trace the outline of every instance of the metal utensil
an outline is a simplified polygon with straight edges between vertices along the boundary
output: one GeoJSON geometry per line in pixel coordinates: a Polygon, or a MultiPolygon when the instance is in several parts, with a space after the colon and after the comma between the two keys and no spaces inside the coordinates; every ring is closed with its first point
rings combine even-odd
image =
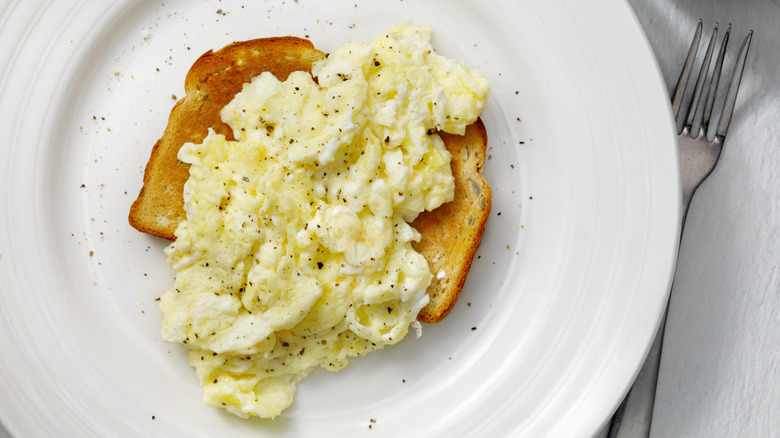
{"type": "MultiPolygon", "coordinates": [[[[678,145],[683,189],[681,219],[684,226],[690,202],[695,191],[713,170],[718,161],[732,116],[753,32],[749,32],[741,46],[736,62],[716,131],[712,140],[708,139],[708,130],[731,28],[730,24],[723,38],[707,92],[700,128],[694,132],[694,121],[707,77],[718,31],[718,24],[716,23],[690,100],[687,115],[678,137],[678,145]]],[[[665,312],[653,345],[635,382],[613,417],[609,432],[609,438],[649,437],[666,320],[665,312]]],[[[703,21],[699,20],[694,36],[672,99],[672,110],[677,121],[702,34],[703,21]]]]}

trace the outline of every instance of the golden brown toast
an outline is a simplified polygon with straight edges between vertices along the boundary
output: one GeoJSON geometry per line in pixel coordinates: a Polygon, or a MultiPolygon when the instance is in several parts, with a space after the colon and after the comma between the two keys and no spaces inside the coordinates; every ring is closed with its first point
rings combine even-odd
{"type": "MultiPolygon", "coordinates": [[[[162,136],[154,146],[144,172],[143,185],[138,197],[130,208],[129,223],[139,231],[174,241],[176,228],[186,217],[183,207],[183,188],[189,176],[189,166],[177,159],[178,149],[187,142],[200,143],[206,137],[209,126],[229,140],[234,139],[231,129],[221,120],[220,111],[254,77],[267,70],[283,82],[292,71],[311,71],[312,64],[326,55],[315,48],[309,40],[292,37],[258,39],[233,43],[215,52],[209,51],[196,60],[185,78],[185,97],[176,103],[170,114],[168,124],[162,136]]],[[[463,136],[440,134],[452,156],[452,169],[455,180],[455,199],[431,212],[423,212],[412,224],[423,236],[414,246],[427,260],[435,278],[428,290],[431,302],[419,313],[418,320],[425,322],[436,322],[444,318],[456,301],[482,236],[490,209],[491,190],[480,172],[485,158],[487,136],[484,124],[479,120],[467,128],[463,136]]]]}
{"type": "Polygon", "coordinates": [[[185,79],[185,97],[177,102],[170,113],[168,124],[163,135],[154,146],[144,173],[143,186],[137,199],[130,208],[129,224],[140,231],[170,240],[175,240],[174,233],[180,222],[186,218],[183,206],[183,188],[189,176],[189,165],[178,161],[177,154],[181,146],[187,142],[200,143],[207,136],[209,126],[229,140],[234,140],[232,129],[221,120],[220,112],[235,96],[250,79],[267,70],[283,82],[292,71],[310,71],[312,63],[324,57],[324,53],[315,49],[310,41],[293,37],[278,37],[257,39],[230,44],[216,52],[209,51],[198,58],[190,69],[185,79]]]}
{"type": "Polygon", "coordinates": [[[468,126],[463,136],[439,132],[447,148],[452,154],[451,165],[455,183],[455,192],[453,201],[442,205],[434,210],[422,212],[410,225],[421,233],[421,241],[412,244],[414,248],[424,256],[434,277],[427,291],[431,300],[418,315],[418,320],[424,322],[438,322],[447,315],[457,300],[464,283],[475,253],[479,246],[491,208],[491,190],[481,171],[485,158],[487,143],[487,134],[483,121],[479,120],[468,126]]]}

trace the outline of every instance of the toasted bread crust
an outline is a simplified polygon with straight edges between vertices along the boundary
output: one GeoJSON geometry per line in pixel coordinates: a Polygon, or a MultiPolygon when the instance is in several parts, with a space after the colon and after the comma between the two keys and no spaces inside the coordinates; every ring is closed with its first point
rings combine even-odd
{"type": "Polygon", "coordinates": [[[463,136],[444,133],[440,134],[452,156],[451,163],[455,184],[455,193],[453,201],[445,204],[432,211],[424,211],[410,224],[421,233],[421,241],[412,244],[414,248],[424,256],[434,277],[427,291],[431,300],[418,315],[418,320],[425,322],[438,322],[448,314],[457,300],[484,232],[491,206],[492,195],[490,187],[481,172],[485,159],[487,144],[487,134],[483,121],[479,119],[473,124],[468,126],[463,136]]]}
{"type": "MultiPolygon", "coordinates": [[[[174,105],[163,135],[154,146],[144,172],[143,185],[138,197],[130,208],[129,223],[139,231],[173,241],[176,228],[186,217],[183,205],[183,187],[189,177],[189,165],[178,160],[178,149],[187,142],[200,143],[206,137],[209,126],[229,140],[234,140],[232,130],[221,121],[220,112],[253,77],[268,70],[283,82],[292,71],[311,71],[312,63],[326,56],[307,40],[293,37],[258,39],[234,43],[215,52],[209,51],[196,60],[185,78],[185,97],[174,105]]],[[[425,258],[435,276],[428,290],[431,302],[418,314],[418,321],[437,322],[445,317],[457,299],[481,239],[490,210],[491,190],[481,173],[487,146],[487,134],[482,120],[468,126],[463,136],[440,133],[452,157],[452,169],[455,180],[455,199],[431,212],[422,212],[412,224],[422,235],[421,241],[413,245],[425,258]]]]}

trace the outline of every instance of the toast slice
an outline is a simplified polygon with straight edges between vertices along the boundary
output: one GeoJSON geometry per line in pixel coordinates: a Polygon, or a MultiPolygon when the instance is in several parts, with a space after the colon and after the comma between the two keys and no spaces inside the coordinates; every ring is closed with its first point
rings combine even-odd
{"type": "MultiPolygon", "coordinates": [[[[200,143],[206,137],[209,126],[229,140],[234,139],[231,129],[221,120],[220,111],[255,76],[268,70],[283,82],[292,71],[311,71],[312,64],[327,55],[313,47],[310,41],[294,37],[274,37],[232,43],[216,52],[208,51],[196,60],[185,78],[185,97],[177,102],[170,113],[168,124],[162,136],[154,146],[144,172],[143,186],[129,213],[129,224],[139,231],[173,241],[176,228],[186,217],[183,205],[183,187],[189,177],[189,165],[178,160],[178,149],[187,142],[200,143]]],[[[481,239],[490,210],[491,190],[481,173],[487,146],[487,134],[483,123],[479,120],[468,127],[462,136],[440,133],[452,157],[452,169],[455,182],[455,199],[431,212],[422,212],[412,224],[423,236],[414,246],[427,260],[435,278],[428,290],[431,302],[418,314],[418,321],[437,322],[445,317],[457,299],[481,239]]]]}
{"type": "Polygon", "coordinates": [[[200,143],[207,136],[209,126],[229,140],[234,140],[232,129],[221,120],[220,112],[242,89],[243,85],[262,72],[269,71],[283,82],[292,71],[310,71],[313,62],[323,58],[326,54],[315,49],[310,41],[294,37],[274,37],[233,43],[215,52],[209,50],[195,61],[185,78],[185,97],[177,102],[170,113],[168,124],[163,135],[154,146],[144,172],[143,185],[138,197],[131,207],[129,215],[130,225],[140,231],[170,240],[175,240],[174,233],[180,222],[186,218],[183,206],[183,187],[189,177],[189,165],[178,160],[177,155],[181,146],[187,142],[200,143]]]}
{"type": "Polygon", "coordinates": [[[419,312],[417,320],[424,322],[438,322],[446,316],[454,305],[461,291],[474,256],[479,246],[491,208],[492,191],[481,172],[485,159],[487,144],[487,132],[480,118],[474,123],[468,126],[463,136],[439,132],[441,137],[452,155],[451,165],[455,183],[454,199],[431,211],[423,211],[411,224],[421,235],[421,241],[412,244],[413,248],[424,256],[434,277],[427,291],[431,301],[419,312]]]}

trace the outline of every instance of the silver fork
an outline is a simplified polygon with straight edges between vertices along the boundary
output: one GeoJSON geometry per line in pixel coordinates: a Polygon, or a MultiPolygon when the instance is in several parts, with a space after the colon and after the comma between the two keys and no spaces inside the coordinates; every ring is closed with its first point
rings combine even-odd
{"type": "MultiPolygon", "coordinates": [[[[732,116],[753,32],[748,33],[739,51],[717,128],[712,141],[707,136],[731,27],[727,29],[722,41],[707,93],[699,131],[693,131],[694,121],[707,77],[718,31],[716,22],[693,92],[684,124],[678,136],[678,147],[683,188],[681,221],[684,226],[690,202],[695,191],[713,170],[718,161],[732,116]]],[[[666,320],[665,313],[651,350],[635,382],[613,417],[609,432],[609,438],[649,437],[666,320]]],[[[702,32],[702,20],[699,21],[672,99],[672,110],[677,121],[698,49],[702,32]]]]}

